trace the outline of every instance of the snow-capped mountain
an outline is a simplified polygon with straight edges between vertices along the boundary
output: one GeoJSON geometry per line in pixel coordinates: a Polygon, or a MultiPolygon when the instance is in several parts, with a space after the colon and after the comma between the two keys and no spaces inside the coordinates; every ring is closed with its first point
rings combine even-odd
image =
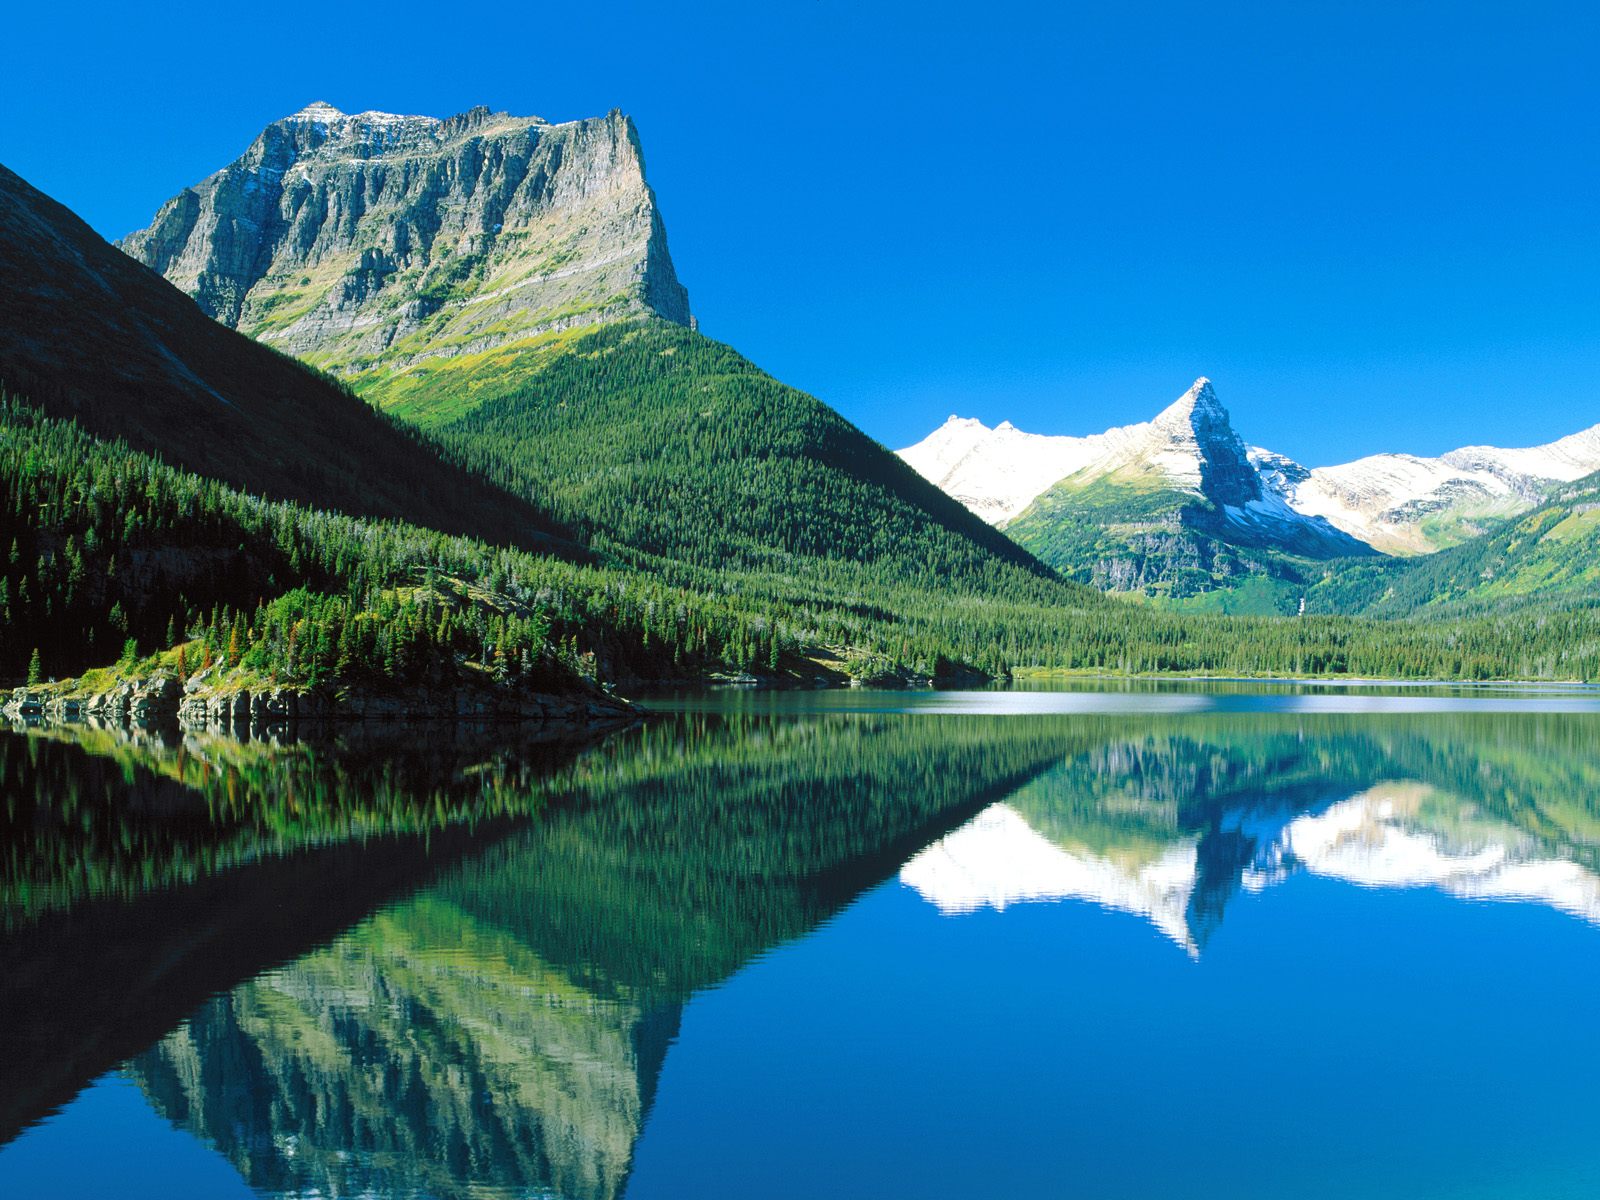
{"type": "MultiPolygon", "coordinates": [[[[1202,498],[1215,506],[1216,518],[1207,528],[1214,536],[1258,546],[1274,546],[1319,558],[1366,553],[1368,548],[1316,514],[1299,511],[1289,503],[1283,486],[1268,485],[1208,379],[1202,377],[1152,420],[1084,437],[1027,434],[1007,422],[991,430],[977,420],[954,417],[923,441],[898,454],[928,480],[993,524],[1006,527],[1052,489],[1081,489],[1102,480],[1147,492],[1163,490],[1202,498]]],[[[1301,470],[1285,458],[1283,470],[1287,477],[1301,470]]]]}
{"type": "Polygon", "coordinates": [[[1600,469],[1600,425],[1543,446],[1515,450],[1475,445],[1434,458],[1383,453],[1342,465],[1309,469],[1281,454],[1242,443],[1209,381],[1202,378],[1153,420],[1083,437],[1030,434],[1006,422],[992,429],[975,419],[953,416],[924,440],[898,452],[918,472],[988,522],[1004,528],[1059,483],[1075,488],[1101,479],[1164,487],[1212,500],[1228,523],[1265,541],[1312,534],[1313,547],[1286,547],[1321,557],[1373,549],[1402,554],[1426,553],[1477,534],[1483,519],[1513,516],[1541,502],[1551,484],[1575,480],[1600,469]]]}
{"type": "MultiPolygon", "coordinates": [[[[1039,494],[1068,477],[1081,484],[1109,476],[1147,480],[1160,479],[1179,489],[1200,492],[1208,459],[1214,457],[1224,475],[1239,476],[1244,450],[1208,379],[1202,378],[1152,420],[1083,437],[1038,435],[1023,432],[1007,421],[992,430],[976,419],[954,416],[920,443],[897,453],[928,480],[990,522],[1001,525],[1020,514],[1039,494]]],[[[1262,489],[1245,484],[1237,490],[1242,501],[1259,498],[1262,489]]]]}
{"type": "Polygon", "coordinates": [[[1547,445],[1517,449],[1478,446],[1462,448],[1436,458],[1383,453],[1340,465],[1307,470],[1265,450],[1251,454],[1269,487],[1298,512],[1325,517],[1331,524],[1385,552],[1400,554],[1428,553],[1482,533],[1484,519],[1511,517],[1541,502],[1552,484],[1573,481],[1600,469],[1600,424],[1547,445]]]}

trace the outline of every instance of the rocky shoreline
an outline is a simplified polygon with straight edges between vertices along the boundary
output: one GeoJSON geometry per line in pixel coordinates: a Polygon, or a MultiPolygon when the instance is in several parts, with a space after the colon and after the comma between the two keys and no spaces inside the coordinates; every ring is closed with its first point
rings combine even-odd
{"type": "Polygon", "coordinates": [[[0,713],[13,720],[66,723],[88,720],[139,727],[174,726],[186,730],[235,730],[301,722],[408,721],[538,722],[568,725],[582,725],[632,719],[640,714],[634,706],[595,687],[578,694],[544,694],[490,686],[417,687],[383,692],[350,688],[326,689],[278,686],[256,689],[210,689],[197,679],[185,685],[168,673],[123,682],[105,691],[82,696],[60,685],[16,688],[0,706],[0,713]]]}

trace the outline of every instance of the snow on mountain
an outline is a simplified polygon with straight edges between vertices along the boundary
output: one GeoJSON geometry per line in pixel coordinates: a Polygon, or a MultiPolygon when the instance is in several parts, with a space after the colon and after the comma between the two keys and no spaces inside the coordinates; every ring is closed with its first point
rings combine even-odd
{"type": "Polygon", "coordinates": [[[1052,436],[1023,433],[1007,421],[992,430],[976,419],[953,416],[919,444],[897,452],[914,469],[990,524],[1000,525],[1019,514],[1037,496],[1058,480],[1092,462],[1103,452],[1099,449],[1106,435],[1087,437],[1052,436]]]}
{"type": "Polygon", "coordinates": [[[1481,519],[1511,517],[1539,503],[1550,484],[1571,481],[1600,470],[1600,424],[1547,445],[1513,450],[1475,445],[1432,458],[1401,454],[1380,454],[1335,466],[1312,469],[1280,493],[1294,509],[1326,518],[1333,525],[1379,549],[1398,554],[1426,553],[1475,534],[1481,519]]]}
{"type": "MultiPolygon", "coordinates": [[[[1057,483],[1079,487],[1104,479],[1145,486],[1154,485],[1207,498],[1241,535],[1251,540],[1283,543],[1300,552],[1324,556],[1365,553],[1367,549],[1316,516],[1295,510],[1283,491],[1265,485],[1251,451],[1237,434],[1209,379],[1202,377],[1152,420],[1084,437],[1030,435],[1005,422],[992,430],[975,419],[954,417],[923,441],[898,452],[921,475],[989,522],[1003,527],[1057,483]]],[[[1303,470],[1283,458],[1285,469],[1303,470]]]]}
{"type": "Polygon", "coordinates": [[[1515,449],[1473,445],[1433,458],[1402,454],[1380,454],[1336,466],[1309,469],[1281,454],[1241,442],[1208,380],[1202,378],[1153,420],[1083,437],[1031,434],[1005,422],[992,430],[975,419],[954,416],[922,441],[897,453],[918,472],[988,522],[1002,527],[1058,482],[1081,485],[1103,478],[1156,483],[1210,498],[1234,527],[1266,537],[1310,535],[1326,552],[1359,553],[1368,547],[1399,554],[1425,553],[1474,535],[1481,520],[1513,516],[1540,502],[1551,483],[1572,481],[1600,469],[1600,425],[1543,446],[1515,449]],[[1341,547],[1340,535],[1355,540],[1341,547]]]}
{"type": "MultiPolygon", "coordinates": [[[[1237,468],[1245,453],[1209,381],[1202,377],[1154,419],[1083,437],[1026,434],[1007,421],[991,430],[976,419],[951,416],[946,424],[919,443],[898,452],[901,458],[934,484],[993,524],[1002,524],[1020,514],[1032,500],[1056,483],[1070,477],[1078,484],[1113,475],[1160,480],[1177,489],[1199,493],[1207,468],[1208,454],[1220,454],[1226,468],[1237,468]]],[[[1260,489],[1235,486],[1240,503],[1259,498],[1260,489]]]]}

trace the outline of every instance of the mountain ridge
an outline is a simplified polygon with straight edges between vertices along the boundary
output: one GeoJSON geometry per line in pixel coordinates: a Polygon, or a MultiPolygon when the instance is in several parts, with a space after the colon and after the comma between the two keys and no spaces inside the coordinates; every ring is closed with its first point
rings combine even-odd
{"type": "Polygon", "coordinates": [[[121,239],[119,247],[193,296],[208,316],[345,377],[378,368],[390,375],[428,359],[480,352],[551,332],[648,313],[679,324],[691,324],[687,292],[677,278],[635,124],[619,111],[560,124],[478,108],[447,118],[368,112],[348,115],[320,101],[266,126],[238,159],[166,201],[148,226],[121,239]]]}
{"type": "MultiPolygon", "coordinates": [[[[1306,468],[1291,458],[1259,446],[1246,446],[1250,481],[1233,485],[1246,506],[1252,498],[1326,524],[1374,549],[1392,554],[1428,553],[1477,535],[1493,524],[1537,506],[1555,484],[1571,482],[1600,469],[1600,423],[1549,443],[1520,449],[1473,445],[1433,457],[1396,453],[1379,454],[1327,467],[1306,468]]],[[[1200,412],[1228,416],[1203,376],[1180,399],[1149,421],[1084,436],[1031,434],[1007,421],[991,430],[975,419],[954,416],[921,441],[898,452],[908,463],[979,515],[1003,528],[1058,482],[1090,479],[1129,470],[1129,451],[1180,489],[1201,492],[1193,471],[1162,462],[1163,449],[1136,438],[1141,431],[1173,426],[1201,395],[1200,412]]]]}
{"type": "MultiPolygon", "coordinates": [[[[1142,592],[1178,598],[1235,586],[1254,576],[1299,585],[1303,572],[1283,557],[1317,560],[1370,555],[1372,549],[1319,516],[1298,513],[1266,479],[1208,378],[1202,377],[1150,420],[1079,438],[1026,434],[1007,423],[991,431],[979,422],[954,417],[923,442],[899,452],[901,458],[929,480],[1066,575],[1104,590],[1142,592]]],[[[1286,477],[1299,469],[1285,460],[1279,472],[1286,477]]],[[[1288,600],[1285,594],[1271,601],[1279,611],[1288,600]]]]}

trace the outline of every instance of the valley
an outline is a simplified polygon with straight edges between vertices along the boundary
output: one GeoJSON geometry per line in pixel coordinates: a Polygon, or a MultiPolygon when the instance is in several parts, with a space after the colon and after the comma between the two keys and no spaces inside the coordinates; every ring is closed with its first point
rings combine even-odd
{"type": "Polygon", "coordinates": [[[399,711],[419,687],[478,711],[493,688],[544,688],[546,709],[609,690],[726,680],[781,686],[1005,680],[1015,671],[1582,680],[1600,675],[1600,621],[1589,604],[1595,548],[1582,472],[1600,452],[1594,430],[1533,451],[1464,450],[1431,462],[1394,456],[1313,471],[1245,442],[1205,378],[1149,421],[1086,437],[1046,437],[958,418],[896,456],[823,402],[785,385],[699,330],[673,264],[636,126],[622,114],[561,124],[478,109],[442,120],[312,106],[267,126],[235,162],[176,195],[117,249],[14,175],[0,176],[10,238],[0,254],[3,545],[1,674],[28,687],[99,671],[49,694],[122,710],[138,688],[221,709],[266,695],[272,711],[399,711]],[[77,347],[114,343],[115,372],[92,370],[77,347]]]}

